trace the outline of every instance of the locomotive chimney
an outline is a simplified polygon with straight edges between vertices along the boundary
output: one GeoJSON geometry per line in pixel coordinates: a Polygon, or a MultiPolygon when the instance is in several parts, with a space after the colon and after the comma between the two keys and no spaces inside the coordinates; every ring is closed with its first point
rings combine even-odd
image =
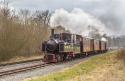
{"type": "Polygon", "coordinates": [[[55,28],[51,29],[51,36],[55,35],[54,34],[54,29],[55,28]]]}

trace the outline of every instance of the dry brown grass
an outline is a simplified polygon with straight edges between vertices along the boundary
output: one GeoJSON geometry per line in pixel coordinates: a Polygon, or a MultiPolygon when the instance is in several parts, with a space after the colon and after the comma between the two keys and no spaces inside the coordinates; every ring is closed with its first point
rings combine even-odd
{"type": "Polygon", "coordinates": [[[28,57],[20,56],[15,56],[15,58],[12,58],[6,61],[4,61],[0,62],[1,66],[3,64],[14,63],[19,62],[23,62],[28,60],[39,59],[43,58],[43,56],[41,55],[34,55],[36,54],[33,55],[28,57]]]}
{"type": "Polygon", "coordinates": [[[87,75],[83,75],[77,76],[74,78],[70,80],[66,80],[69,81],[125,81],[125,76],[124,78],[125,74],[125,70],[124,65],[121,65],[119,61],[118,63],[114,63],[116,64],[102,66],[97,68],[88,74],[87,75]]]}
{"type": "Polygon", "coordinates": [[[37,55],[41,55],[42,54],[41,52],[41,48],[42,42],[46,40],[49,36],[48,25],[45,25],[41,23],[38,23],[32,20],[33,19],[28,19],[26,20],[30,23],[23,23],[23,18],[21,21],[20,16],[21,15],[16,15],[11,13],[13,12],[7,8],[4,8],[6,9],[0,7],[0,62],[9,60],[13,58],[15,58],[19,56],[20,57],[27,57],[27,58],[31,56],[37,55]]]}
{"type": "Polygon", "coordinates": [[[122,60],[124,63],[125,65],[125,49],[122,49],[118,50],[116,58],[119,60],[122,60]]]}

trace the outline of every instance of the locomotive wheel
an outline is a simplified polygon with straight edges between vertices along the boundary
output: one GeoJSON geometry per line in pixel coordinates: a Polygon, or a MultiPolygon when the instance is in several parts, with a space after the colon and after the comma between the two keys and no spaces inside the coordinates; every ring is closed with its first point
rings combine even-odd
{"type": "Polygon", "coordinates": [[[72,60],[72,56],[68,55],[67,54],[66,60],[72,60]]]}
{"type": "Polygon", "coordinates": [[[60,55],[56,55],[57,61],[57,62],[61,62],[61,56],[60,55]]]}
{"type": "Polygon", "coordinates": [[[63,56],[63,61],[66,61],[67,59],[67,55],[65,53],[63,56]]]}

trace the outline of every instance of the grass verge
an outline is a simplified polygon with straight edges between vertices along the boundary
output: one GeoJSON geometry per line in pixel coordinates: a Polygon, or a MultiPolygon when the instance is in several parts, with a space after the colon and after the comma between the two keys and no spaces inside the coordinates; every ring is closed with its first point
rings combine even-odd
{"type": "Polygon", "coordinates": [[[116,56],[115,55],[116,52],[109,52],[107,53],[106,53],[102,55],[93,57],[88,60],[84,62],[82,62],[78,64],[77,65],[70,68],[65,69],[62,71],[53,73],[48,75],[35,78],[33,78],[27,81],[64,81],[72,78],[79,75],[86,74],[90,72],[94,69],[101,65],[108,64],[110,64],[110,61],[114,59],[111,58],[116,56]]]}
{"type": "Polygon", "coordinates": [[[122,63],[123,61],[125,65],[125,49],[121,49],[117,51],[117,58],[118,60],[122,60],[122,63]]]}

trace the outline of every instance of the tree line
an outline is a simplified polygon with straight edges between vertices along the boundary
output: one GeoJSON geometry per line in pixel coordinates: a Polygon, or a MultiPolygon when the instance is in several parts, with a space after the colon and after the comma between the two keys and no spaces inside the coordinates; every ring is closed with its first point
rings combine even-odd
{"type": "Polygon", "coordinates": [[[50,34],[49,31],[49,22],[50,20],[51,14],[48,9],[43,11],[37,10],[34,12],[31,11],[26,9],[20,9],[18,12],[14,10],[9,9],[8,4],[7,2],[4,2],[4,5],[0,7],[0,61],[2,61],[10,59],[16,56],[28,56],[41,54],[41,46],[42,42],[48,38],[50,34]]]}

